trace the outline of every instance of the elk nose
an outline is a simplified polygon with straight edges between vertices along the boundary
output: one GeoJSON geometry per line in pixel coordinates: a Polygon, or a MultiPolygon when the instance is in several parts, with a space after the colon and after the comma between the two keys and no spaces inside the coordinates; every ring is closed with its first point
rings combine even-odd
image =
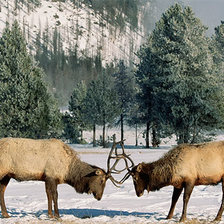
{"type": "Polygon", "coordinates": [[[99,195],[95,193],[93,193],[95,199],[99,200],[97,201],[101,200],[102,196],[99,195]]]}
{"type": "Polygon", "coordinates": [[[95,197],[99,202],[101,200],[102,196],[97,196],[95,197]]]}
{"type": "Polygon", "coordinates": [[[142,196],[144,192],[140,192],[140,194],[139,192],[137,196],[140,197],[142,196]]]}

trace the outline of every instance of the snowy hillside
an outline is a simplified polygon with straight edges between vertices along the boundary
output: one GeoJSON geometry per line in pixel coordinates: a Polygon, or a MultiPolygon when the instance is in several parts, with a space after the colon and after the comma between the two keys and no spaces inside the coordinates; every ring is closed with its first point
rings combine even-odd
{"type": "MultiPolygon", "coordinates": [[[[134,54],[138,49],[143,40],[144,33],[142,13],[138,12],[138,24],[136,28],[131,28],[131,24],[127,23],[125,25],[122,29],[114,23],[106,21],[106,14],[103,16],[84,4],[76,4],[76,5],[69,0],[63,1],[52,1],[42,0],[33,2],[40,2],[40,4],[28,3],[21,3],[22,1],[10,1],[2,0],[0,3],[0,34],[8,21],[10,24],[16,19],[20,22],[22,30],[23,30],[30,45],[34,45],[35,38],[38,33],[42,34],[47,28],[50,35],[52,35],[56,27],[59,32],[60,30],[64,50],[67,52],[70,46],[78,46],[79,52],[92,56],[93,55],[100,51],[102,57],[108,61],[115,58],[125,58],[128,60],[135,56],[134,54]]],[[[145,7],[149,7],[148,3],[145,7]]]]}

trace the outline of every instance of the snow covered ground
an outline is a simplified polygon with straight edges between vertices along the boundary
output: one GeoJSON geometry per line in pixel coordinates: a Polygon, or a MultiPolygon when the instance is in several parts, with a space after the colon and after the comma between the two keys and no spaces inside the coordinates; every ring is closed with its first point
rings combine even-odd
{"type": "MultiPolygon", "coordinates": [[[[182,196],[178,202],[173,219],[169,221],[165,220],[170,205],[172,192],[172,187],[166,187],[156,192],[145,193],[142,197],[138,198],[135,194],[135,192],[131,178],[125,182],[121,188],[117,188],[108,180],[103,197],[100,201],[95,200],[92,195],[80,194],[76,193],[74,189],[67,185],[59,185],[58,189],[59,197],[59,209],[61,217],[60,221],[49,219],[47,215],[47,199],[46,197],[44,183],[40,182],[17,182],[13,180],[10,182],[5,194],[6,204],[11,218],[6,219],[0,218],[0,224],[43,223],[90,223],[97,224],[105,223],[109,224],[120,223],[124,224],[129,223],[177,223],[180,217],[182,209],[182,196]]],[[[208,223],[214,219],[220,206],[222,194],[220,184],[215,186],[201,186],[195,187],[190,200],[188,208],[188,217],[191,223],[208,223]]],[[[86,146],[74,145],[75,150],[79,152],[81,159],[91,164],[94,164],[106,169],[106,164],[108,153],[110,149],[92,148],[88,145],[86,146]]],[[[130,154],[136,164],[142,161],[149,162],[157,159],[171,148],[163,145],[160,149],[132,149],[127,147],[126,151],[130,154]]]]}

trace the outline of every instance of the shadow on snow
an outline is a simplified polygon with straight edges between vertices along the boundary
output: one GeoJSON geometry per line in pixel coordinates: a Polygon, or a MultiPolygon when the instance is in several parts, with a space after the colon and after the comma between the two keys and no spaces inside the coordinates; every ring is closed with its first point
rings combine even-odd
{"type": "MultiPolygon", "coordinates": [[[[154,213],[134,212],[120,211],[112,210],[94,209],[90,209],[86,208],[88,209],[59,209],[60,216],[63,218],[64,215],[72,215],[78,218],[84,219],[86,218],[90,218],[102,216],[106,216],[112,218],[116,216],[132,216],[144,218],[149,218],[153,216],[158,215],[158,213],[154,213]]],[[[33,212],[26,212],[22,210],[19,211],[14,209],[8,209],[9,215],[12,217],[24,217],[28,215],[32,215],[39,218],[40,217],[43,215],[46,215],[47,217],[47,210],[41,210],[37,212],[31,213],[33,212]]],[[[1,216],[1,211],[0,214],[1,216]]]]}
{"type": "Polygon", "coordinates": [[[155,213],[151,213],[135,212],[120,211],[112,210],[94,209],[60,209],[60,211],[59,211],[61,215],[74,215],[75,217],[82,218],[91,218],[101,216],[107,216],[112,218],[116,216],[132,216],[149,218],[154,215],[155,215],[155,213]]]}

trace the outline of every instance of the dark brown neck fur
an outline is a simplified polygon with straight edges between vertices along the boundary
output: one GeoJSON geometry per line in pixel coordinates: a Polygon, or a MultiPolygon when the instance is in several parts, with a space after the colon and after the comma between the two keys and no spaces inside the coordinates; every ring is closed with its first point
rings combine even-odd
{"type": "Polygon", "coordinates": [[[69,168],[69,172],[66,178],[66,183],[70,185],[75,188],[75,190],[79,193],[88,193],[89,189],[89,184],[90,176],[92,176],[88,174],[95,173],[96,167],[93,166],[78,159],[77,159],[71,163],[69,168]]]}
{"type": "Polygon", "coordinates": [[[149,163],[144,165],[143,172],[147,174],[149,177],[148,187],[150,191],[154,191],[158,190],[163,187],[170,185],[172,177],[172,164],[170,167],[170,164],[162,159],[159,160],[151,163],[149,163]]]}

